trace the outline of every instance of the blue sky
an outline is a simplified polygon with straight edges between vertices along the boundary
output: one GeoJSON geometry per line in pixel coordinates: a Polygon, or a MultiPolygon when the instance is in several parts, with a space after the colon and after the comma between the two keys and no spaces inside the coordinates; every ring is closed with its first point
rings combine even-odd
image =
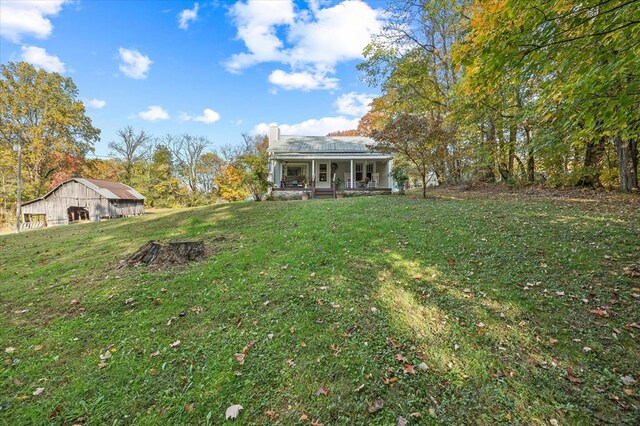
{"type": "Polygon", "coordinates": [[[290,0],[230,1],[90,1],[40,0],[22,1],[0,0],[0,62],[25,60],[41,68],[73,78],[95,126],[102,130],[101,140],[96,146],[96,156],[108,156],[107,143],[115,138],[116,130],[128,124],[158,136],[168,133],[187,133],[206,136],[213,142],[212,148],[239,142],[241,133],[263,132],[270,123],[279,123],[284,134],[322,135],[332,131],[354,128],[377,90],[359,81],[356,66],[361,60],[362,49],[381,26],[383,2],[321,1],[299,2],[290,0]]]}

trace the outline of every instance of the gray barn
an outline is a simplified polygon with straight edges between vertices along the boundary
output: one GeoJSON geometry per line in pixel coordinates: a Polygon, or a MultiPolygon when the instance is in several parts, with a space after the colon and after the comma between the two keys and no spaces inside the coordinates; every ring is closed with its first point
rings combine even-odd
{"type": "Polygon", "coordinates": [[[24,203],[22,207],[23,228],[35,228],[67,224],[83,220],[97,221],[105,219],[138,215],[144,214],[144,196],[128,186],[121,183],[103,180],[80,178],[73,178],[60,184],[44,196],[35,200],[24,203]]]}

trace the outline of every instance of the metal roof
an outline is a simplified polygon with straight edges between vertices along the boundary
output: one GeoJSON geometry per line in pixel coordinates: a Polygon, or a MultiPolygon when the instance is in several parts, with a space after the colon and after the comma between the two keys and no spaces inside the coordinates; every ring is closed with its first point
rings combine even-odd
{"type": "Polygon", "coordinates": [[[132,188],[122,183],[104,180],[81,178],[74,178],[73,180],[83,184],[97,192],[102,196],[109,199],[132,200],[141,200],[145,198],[143,196],[132,188]]]}
{"type": "Polygon", "coordinates": [[[63,182],[62,182],[42,197],[23,203],[22,205],[26,205],[38,201],[46,199],[50,195],[63,185],[71,181],[75,181],[84,185],[96,192],[102,197],[113,200],[144,200],[145,197],[132,188],[122,183],[103,180],[82,178],[72,178],[63,182]]]}
{"type": "Polygon", "coordinates": [[[368,137],[354,136],[295,136],[281,135],[277,140],[271,142],[268,151],[275,153],[329,153],[333,154],[340,153],[359,153],[366,154],[375,152],[376,141],[368,137]]]}

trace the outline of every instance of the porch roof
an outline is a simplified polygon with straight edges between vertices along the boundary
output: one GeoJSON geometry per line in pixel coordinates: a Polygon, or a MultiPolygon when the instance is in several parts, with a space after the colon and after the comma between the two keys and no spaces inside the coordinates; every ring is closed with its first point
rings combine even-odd
{"type": "Polygon", "coordinates": [[[393,157],[389,154],[375,153],[374,152],[366,153],[349,154],[345,153],[327,153],[320,152],[316,153],[281,153],[273,154],[272,157],[275,160],[286,160],[290,161],[297,160],[341,160],[345,161],[354,160],[389,160],[393,157]]]}
{"type": "Polygon", "coordinates": [[[292,136],[282,135],[276,140],[271,141],[268,151],[275,154],[293,153],[300,154],[318,154],[318,153],[335,155],[336,154],[361,154],[365,155],[374,153],[377,142],[371,138],[358,136],[292,136]]]}

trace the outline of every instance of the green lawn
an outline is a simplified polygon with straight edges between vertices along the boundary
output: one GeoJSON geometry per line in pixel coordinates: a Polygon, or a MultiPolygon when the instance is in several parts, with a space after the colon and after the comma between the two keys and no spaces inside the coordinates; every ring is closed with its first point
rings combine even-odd
{"type": "Polygon", "coordinates": [[[0,424],[223,424],[227,406],[244,406],[234,424],[254,424],[395,425],[400,415],[411,424],[554,424],[636,424],[640,418],[640,381],[640,281],[629,267],[640,266],[639,198],[581,199],[438,191],[432,200],[395,196],[310,201],[242,203],[161,212],[140,217],[61,227],[0,237],[0,424]],[[206,261],[156,273],[142,267],[116,270],[118,262],[150,239],[199,238],[211,241],[220,235],[228,238],[211,243],[215,251],[206,261]],[[378,399],[385,401],[381,410],[371,414],[368,409],[378,399]]]}

